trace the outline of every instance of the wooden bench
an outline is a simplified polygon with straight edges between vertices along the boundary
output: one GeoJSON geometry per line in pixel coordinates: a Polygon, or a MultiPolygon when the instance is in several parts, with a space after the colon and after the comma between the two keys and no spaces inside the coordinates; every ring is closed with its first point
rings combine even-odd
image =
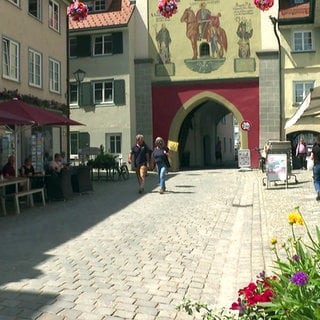
{"type": "Polygon", "coordinates": [[[45,201],[44,188],[38,188],[36,189],[32,189],[15,193],[14,196],[15,200],[16,212],[18,214],[20,214],[20,209],[19,198],[25,196],[27,196],[27,200],[29,203],[30,207],[34,207],[33,194],[40,193],[41,193],[43,206],[45,206],[45,201]]]}

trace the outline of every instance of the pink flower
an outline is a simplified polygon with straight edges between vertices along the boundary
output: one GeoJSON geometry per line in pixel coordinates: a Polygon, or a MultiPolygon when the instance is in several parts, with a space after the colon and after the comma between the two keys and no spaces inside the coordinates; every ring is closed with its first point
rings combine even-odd
{"type": "Polygon", "coordinates": [[[161,15],[167,18],[169,18],[174,14],[177,12],[177,5],[176,0],[159,0],[158,6],[158,10],[161,15]]]}
{"type": "Polygon", "coordinates": [[[67,15],[75,21],[80,21],[86,19],[88,12],[88,6],[82,2],[81,2],[77,0],[73,0],[74,2],[68,6],[67,11],[67,15]]]}
{"type": "Polygon", "coordinates": [[[254,3],[257,8],[264,11],[269,9],[270,8],[274,5],[274,0],[254,0],[254,3]]]}

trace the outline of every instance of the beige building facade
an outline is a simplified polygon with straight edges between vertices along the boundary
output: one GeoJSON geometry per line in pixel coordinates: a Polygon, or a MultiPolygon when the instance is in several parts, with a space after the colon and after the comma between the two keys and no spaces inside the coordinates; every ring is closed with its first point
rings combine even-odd
{"type": "MultiPolygon", "coordinates": [[[[1,100],[9,100],[16,96],[29,103],[54,108],[59,112],[63,109],[67,113],[67,52],[66,48],[67,30],[67,23],[66,14],[69,1],[51,0],[26,1],[21,0],[2,0],[1,5],[0,33],[1,37],[1,57],[0,96],[1,100]]],[[[38,128],[24,127],[19,133],[16,141],[17,145],[13,145],[7,128],[2,127],[1,136],[6,138],[1,142],[2,155],[1,164],[6,161],[6,157],[11,153],[16,153],[19,166],[25,157],[32,155],[30,136],[42,132],[43,148],[42,153],[47,152],[52,155],[57,152],[68,150],[67,127],[54,127],[38,128]]]]}
{"type": "MultiPolygon", "coordinates": [[[[285,122],[291,118],[297,111],[311,90],[316,87],[320,86],[320,20],[320,2],[316,0],[314,1],[303,1],[299,4],[291,7],[288,3],[284,2],[279,10],[279,28],[281,43],[281,52],[282,66],[281,73],[283,81],[283,94],[282,96],[285,122]]],[[[299,121],[295,125],[288,127],[285,131],[286,137],[290,140],[294,140],[300,135],[304,135],[308,143],[312,144],[314,141],[314,134],[320,133],[320,121],[316,118],[310,118],[303,121],[299,121]]]]}
{"type": "Polygon", "coordinates": [[[70,110],[71,118],[87,125],[85,126],[74,126],[71,131],[71,158],[77,159],[86,147],[100,148],[101,145],[106,153],[121,154],[126,160],[136,131],[136,103],[135,99],[134,40],[135,34],[134,21],[132,17],[134,6],[127,1],[122,1],[121,6],[117,8],[118,2],[109,3],[112,7],[108,7],[111,12],[106,12],[107,8],[107,2],[102,7],[93,5],[89,8],[91,13],[85,21],[78,23],[70,20],[69,42],[70,46],[69,72],[70,82],[70,110]],[[86,73],[81,83],[76,81],[76,73],[79,69],[86,73]],[[114,9],[111,5],[117,5],[114,9]]]}
{"type": "Polygon", "coordinates": [[[116,2],[102,2],[104,7],[96,7],[89,1],[93,13],[84,21],[70,24],[70,49],[75,38],[89,36],[90,48],[86,56],[70,56],[71,102],[71,115],[73,119],[86,123],[86,127],[73,127],[72,138],[74,155],[83,147],[90,146],[98,147],[102,145],[106,151],[126,155],[137,133],[143,133],[149,145],[156,136],[163,136],[172,150],[173,168],[178,170],[187,159],[190,166],[215,165],[215,145],[218,138],[225,141],[226,159],[233,159],[234,134],[233,123],[239,124],[238,131],[240,148],[249,149],[252,154],[251,167],[257,167],[259,154],[252,151],[257,147],[263,147],[267,140],[285,140],[290,132],[284,129],[285,123],[294,113],[310,86],[319,85],[319,46],[317,42],[319,25],[319,0],[276,1],[271,9],[263,12],[255,7],[252,1],[225,2],[221,0],[209,1],[177,2],[179,11],[169,19],[162,17],[157,10],[157,2],[138,0],[134,2],[122,1],[122,6],[117,10],[112,7],[116,2]],[[98,39],[107,39],[117,32],[122,34],[123,51],[114,54],[112,50],[96,54],[94,50],[98,39]],[[292,43],[301,36],[312,39],[312,47],[302,52],[292,49],[292,43]],[[309,6],[308,19],[291,20],[283,16],[284,10],[305,11],[305,6],[309,6]],[[94,101],[95,97],[108,82],[111,87],[111,98],[94,101]],[[122,81],[125,97],[121,105],[115,100],[117,81],[122,81]],[[85,70],[85,77],[81,83],[76,83],[74,73],[79,69],[85,70]],[[225,120],[233,124],[224,127],[225,120]]]}

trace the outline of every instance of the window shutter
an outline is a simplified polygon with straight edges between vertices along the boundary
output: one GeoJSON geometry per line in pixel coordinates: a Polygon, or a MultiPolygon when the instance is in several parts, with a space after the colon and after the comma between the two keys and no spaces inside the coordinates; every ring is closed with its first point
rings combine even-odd
{"type": "Polygon", "coordinates": [[[123,80],[115,80],[114,83],[114,101],[115,105],[125,105],[125,81],[123,80]]]}
{"type": "Polygon", "coordinates": [[[90,136],[88,132],[79,132],[79,149],[82,149],[86,147],[90,147],[90,136]]]}
{"type": "Polygon", "coordinates": [[[111,53],[115,54],[119,54],[123,53],[123,45],[122,32],[116,32],[112,33],[112,38],[113,52],[111,53]]]}
{"type": "Polygon", "coordinates": [[[81,88],[79,106],[81,107],[86,106],[90,106],[93,104],[92,87],[90,82],[85,82],[81,84],[80,83],[81,88]]]}
{"type": "Polygon", "coordinates": [[[77,37],[77,56],[80,57],[84,57],[91,56],[91,39],[90,35],[83,35],[77,37]]]}

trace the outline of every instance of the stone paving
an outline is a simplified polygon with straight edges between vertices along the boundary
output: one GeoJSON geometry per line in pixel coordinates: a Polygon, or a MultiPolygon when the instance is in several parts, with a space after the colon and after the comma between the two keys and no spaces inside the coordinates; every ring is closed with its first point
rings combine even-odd
{"type": "Polygon", "coordinates": [[[287,222],[287,214],[298,204],[311,228],[320,222],[320,206],[315,200],[311,171],[296,171],[298,184],[290,179],[288,188],[281,184],[273,185],[267,189],[261,181],[264,176],[261,172],[219,168],[210,170],[199,170],[169,173],[167,181],[168,192],[162,195],[158,194],[157,177],[155,173],[150,173],[147,179],[146,190],[142,196],[138,194],[137,183],[133,174],[128,181],[111,182],[101,181],[94,182],[94,192],[63,202],[51,202],[45,207],[23,208],[20,217],[13,214],[0,218],[0,320],[117,320],[122,319],[145,320],[185,320],[193,318],[175,309],[185,296],[193,300],[200,300],[216,305],[229,307],[236,297],[237,291],[263,270],[270,271],[272,258],[269,241],[272,236],[285,240],[290,232],[287,222]]]}

